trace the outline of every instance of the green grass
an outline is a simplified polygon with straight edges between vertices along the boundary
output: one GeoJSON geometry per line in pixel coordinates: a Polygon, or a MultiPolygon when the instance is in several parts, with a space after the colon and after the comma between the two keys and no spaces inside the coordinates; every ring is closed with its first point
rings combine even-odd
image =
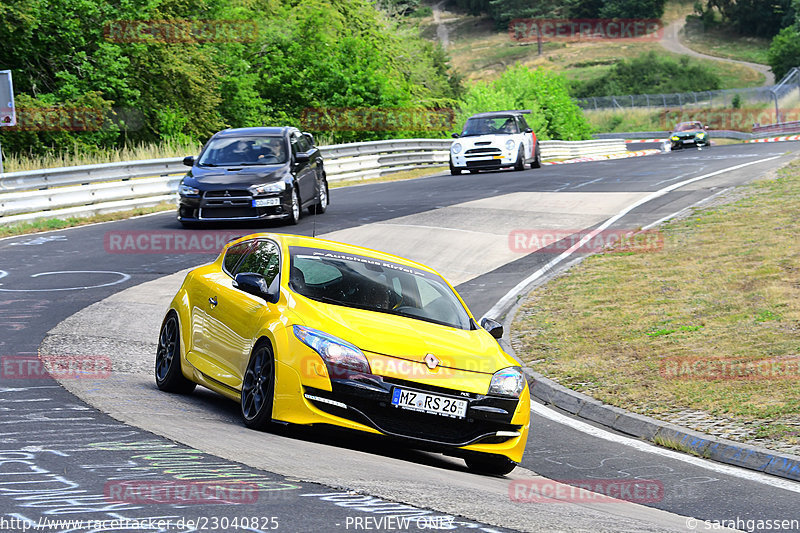
{"type": "Polygon", "coordinates": [[[741,36],[724,27],[718,26],[710,28],[706,30],[700,21],[694,18],[690,18],[685,26],[682,38],[685,45],[698,52],[718,57],[768,65],[768,50],[771,42],[769,39],[741,36]]]}
{"type": "Polygon", "coordinates": [[[664,248],[658,252],[622,255],[610,253],[592,256],[566,274],[529,295],[522,305],[512,327],[512,343],[518,356],[530,367],[568,387],[590,394],[604,402],[644,414],[657,416],[680,409],[694,409],[744,422],[758,422],[763,432],[788,443],[799,442],[796,422],[800,413],[800,381],[795,372],[756,379],[692,376],[670,377],[665,365],[674,360],[722,360],[743,365],[765,361],[794,361],[800,353],[800,253],[796,242],[800,229],[800,162],[796,161],[772,179],[764,179],[744,187],[745,198],[728,204],[698,211],[692,216],[663,226],[664,248]]]}
{"type": "Polygon", "coordinates": [[[125,161],[180,157],[198,154],[202,146],[198,144],[183,145],[171,143],[160,143],[134,146],[117,149],[97,150],[90,152],[78,151],[45,155],[21,154],[9,154],[4,163],[4,172],[9,173],[23,171],[84,165],[89,165],[125,161]]]}

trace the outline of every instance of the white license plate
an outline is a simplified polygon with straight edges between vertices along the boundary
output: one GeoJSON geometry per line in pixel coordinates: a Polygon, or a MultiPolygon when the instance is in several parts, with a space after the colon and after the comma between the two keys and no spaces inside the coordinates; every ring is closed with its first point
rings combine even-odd
{"type": "Polygon", "coordinates": [[[684,138],[683,143],[688,144],[693,143],[696,141],[693,139],[685,139],[684,138]]]}
{"type": "Polygon", "coordinates": [[[253,199],[252,207],[269,207],[276,206],[280,205],[280,198],[263,198],[261,199],[253,199]]]}
{"type": "Polygon", "coordinates": [[[465,418],[468,402],[464,400],[443,396],[398,388],[393,388],[392,405],[405,409],[440,415],[455,418],[465,418]]]}

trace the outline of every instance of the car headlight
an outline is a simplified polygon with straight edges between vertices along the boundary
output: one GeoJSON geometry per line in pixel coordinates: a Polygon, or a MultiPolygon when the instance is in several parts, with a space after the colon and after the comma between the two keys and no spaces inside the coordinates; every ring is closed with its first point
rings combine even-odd
{"type": "Polygon", "coordinates": [[[461,152],[462,148],[461,144],[459,143],[453,143],[451,147],[451,149],[452,153],[457,154],[461,152]]]}
{"type": "Polygon", "coordinates": [[[702,132],[697,134],[697,137],[702,138],[704,138],[706,135],[707,134],[702,132]]]}
{"type": "Polygon", "coordinates": [[[188,186],[183,183],[181,183],[179,187],[179,194],[182,196],[197,196],[200,194],[200,190],[196,188],[188,186]]]}
{"type": "Polygon", "coordinates": [[[353,371],[360,373],[371,374],[370,366],[364,354],[355,346],[334,336],[318,330],[294,324],[293,330],[296,337],[320,355],[325,362],[331,376],[336,377],[346,377],[353,371]]]}
{"type": "Polygon", "coordinates": [[[488,394],[493,394],[518,398],[524,389],[526,381],[521,369],[518,367],[508,367],[494,373],[488,392],[488,394]]]}
{"type": "Polygon", "coordinates": [[[506,150],[511,151],[516,147],[516,142],[512,139],[508,139],[505,144],[506,150]]]}
{"type": "Polygon", "coordinates": [[[673,136],[672,135],[671,140],[675,141],[679,140],[679,137],[677,136],[673,136]]]}
{"type": "Polygon", "coordinates": [[[250,192],[255,195],[277,192],[283,192],[285,189],[285,182],[281,181],[271,183],[256,185],[249,187],[250,192]]]}

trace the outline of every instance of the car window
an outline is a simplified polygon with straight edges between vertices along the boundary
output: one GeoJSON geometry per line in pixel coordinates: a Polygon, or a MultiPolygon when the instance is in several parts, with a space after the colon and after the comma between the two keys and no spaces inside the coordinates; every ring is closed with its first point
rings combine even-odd
{"type": "Polygon", "coordinates": [[[447,283],[440,277],[430,272],[383,260],[335,251],[298,247],[290,247],[289,287],[299,294],[325,303],[403,316],[462,329],[471,329],[472,325],[466,309],[447,283]]]}
{"type": "Polygon", "coordinates": [[[498,116],[496,117],[475,117],[468,119],[465,125],[461,136],[487,135],[494,134],[512,134],[519,133],[518,128],[513,116],[498,116]]]}
{"type": "Polygon", "coordinates": [[[225,166],[285,164],[288,158],[284,137],[276,135],[265,135],[267,136],[221,137],[212,139],[202,153],[198,161],[199,166],[225,166]]]}
{"type": "Polygon", "coordinates": [[[262,240],[257,242],[255,246],[244,258],[235,270],[234,275],[239,273],[250,272],[261,274],[265,279],[268,285],[271,284],[279,272],[280,266],[280,256],[278,248],[274,242],[266,240],[262,240]]]}
{"type": "Polygon", "coordinates": [[[225,255],[223,262],[223,268],[227,273],[232,274],[236,266],[247,251],[252,245],[254,241],[245,241],[229,247],[225,255]]]}
{"type": "Polygon", "coordinates": [[[299,136],[296,143],[298,153],[299,152],[307,152],[312,148],[307,138],[303,136],[299,136]]]}

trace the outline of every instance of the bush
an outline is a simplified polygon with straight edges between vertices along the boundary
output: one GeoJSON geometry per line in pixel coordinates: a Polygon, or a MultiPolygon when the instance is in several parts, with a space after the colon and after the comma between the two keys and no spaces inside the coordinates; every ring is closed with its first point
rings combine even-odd
{"type": "Polygon", "coordinates": [[[582,140],[590,138],[591,130],[580,109],[569,96],[566,79],[561,75],[542,69],[532,70],[524,66],[516,66],[509,69],[498,79],[490,83],[478,83],[470,87],[463,99],[457,119],[457,125],[462,126],[468,117],[474,113],[518,109],[530,109],[532,113],[526,116],[526,121],[540,139],[582,140]]]}
{"type": "Polygon", "coordinates": [[[676,61],[659,55],[655,52],[649,52],[628,61],[623,60],[602,76],[576,85],[575,96],[582,97],[636,94],[669,93],[712,90],[720,88],[720,78],[709,68],[692,62],[685,56],[676,61]]]}
{"type": "Polygon", "coordinates": [[[781,79],[791,68],[800,66],[800,31],[798,31],[797,26],[790,26],[780,31],[773,39],[768,54],[768,60],[772,71],[775,75],[777,79],[781,79]]]}

